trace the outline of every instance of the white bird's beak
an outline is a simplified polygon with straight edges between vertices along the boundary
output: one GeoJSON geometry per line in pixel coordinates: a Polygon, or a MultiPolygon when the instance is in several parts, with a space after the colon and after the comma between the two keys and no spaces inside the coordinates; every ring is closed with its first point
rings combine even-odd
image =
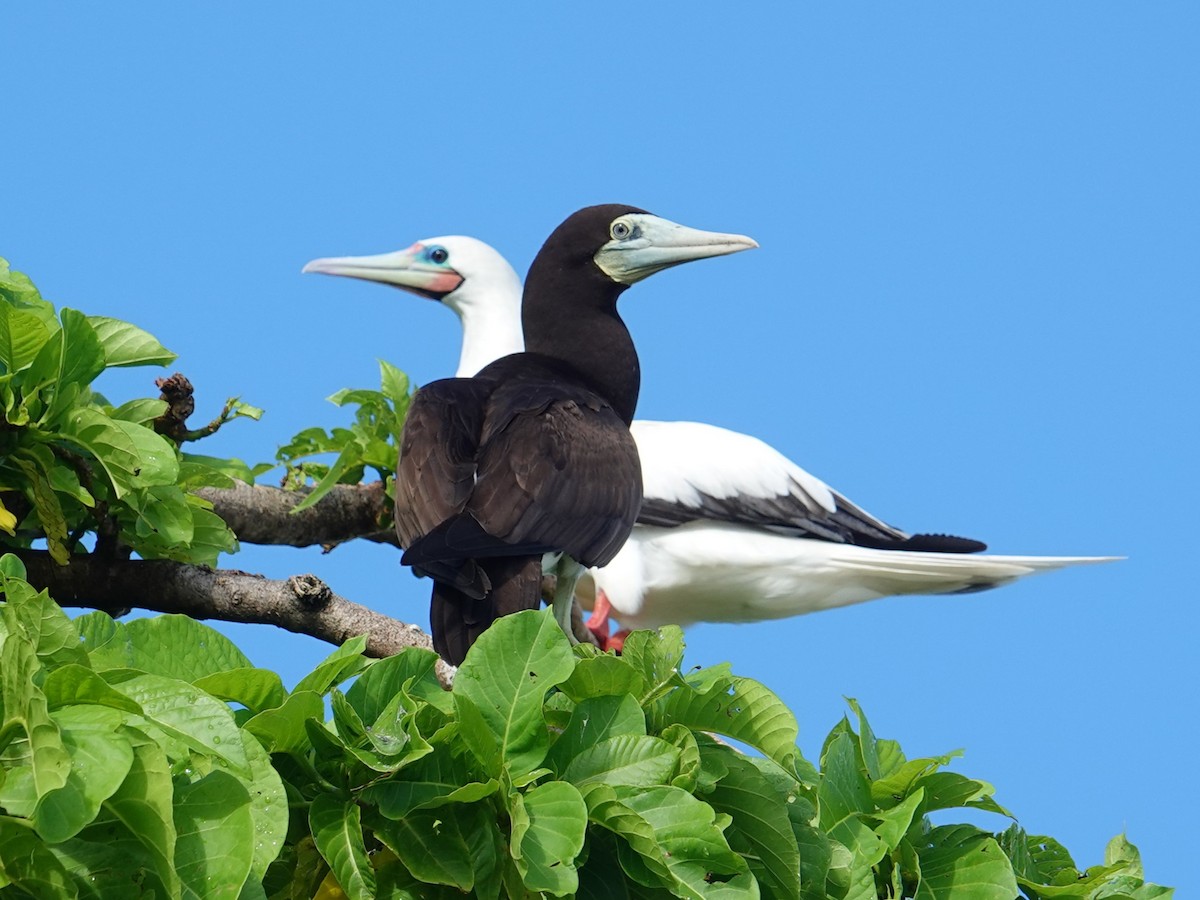
{"type": "Polygon", "coordinates": [[[621,284],[630,285],[664,269],[689,261],[730,254],[757,247],[757,242],[747,236],[698,230],[646,213],[632,213],[619,217],[613,224],[614,228],[620,223],[628,227],[628,234],[608,241],[594,256],[595,263],[611,279],[621,284]]]}
{"type": "Polygon", "coordinates": [[[428,261],[425,257],[426,246],[418,242],[405,250],[370,256],[322,258],[310,261],[302,269],[303,274],[311,272],[356,278],[395,286],[430,299],[440,300],[463,284],[463,276],[447,265],[428,261]]]}

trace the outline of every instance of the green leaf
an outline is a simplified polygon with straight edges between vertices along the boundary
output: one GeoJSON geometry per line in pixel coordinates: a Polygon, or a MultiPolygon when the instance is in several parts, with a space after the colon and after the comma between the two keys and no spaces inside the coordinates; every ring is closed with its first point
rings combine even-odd
{"type": "Polygon", "coordinates": [[[636,699],[645,696],[647,689],[645,678],[622,657],[605,654],[577,661],[572,675],[559,686],[568,697],[577,702],[590,698],[608,695],[633,695],[636,699]]]}
{"type": "Polygon", "coordinates": [[[324,694],[334,685],[360,672],[370,664],[362,655],[368,642],[365,634],[349,639],[333,652],[295,686],[293,693],[305,691],[314,691],[319,694],[324,694]]]}
{"type": "Polygon", "coordinates": [[[261,880],[270,864],[277,858],[286,840],[289,822],[288,797],[279,773],[272,764],[271,757],[257,740],[248,732],[242,731],[241,736],[251,775],[249,779],[243,779],[243,785],[248,793],[253,832],[253,857],[251,865],[251,874],[255,880],[261,880]]]}
{"type": "Polygon", "coordinates": [[[915,895],[916,900],[1011,900],[1019,894],[1011,863],[994,839],[966,826],[943,826],[932,830],[928,836],[928,846],[918,849],[922,879],[915,895]]]}
{"type": "Polygon", "coordinates": [[[800,854],[789,818],[787,796],[779,794],[751,762],[732,752],[727,755],[728,773],[705,799],[716,811],[730,815],[734,824],[725,832],[730,847],[744,856],[768,897],[793,898],[800,896],[800,854]]]}
{"type": "Polygon", "coordinates": [[[166,614],[131,621],[125,627],[126,640],[132,651],[129,665],[151,674],[164,676],[190,682],[218,673],[239,669],[252,668],[252,663],[229,639],[210,626],[184,615],[166,614]]]}
{"type": "Polygon", "coordinates": [[[115,496],[119,499],[133,489],[174,483],[178,476],[178,463],[173,446],[159,435],[141,425],[112,419],[92,408],[77,408],[70,411],[60,429],[62,436],[86,450],[99,462],[112,485],[115,496]]]}
{"type": "Polygon", "coordinates": [[[394,776],[363,791],[363,799],[376,805],[383,816],[393,819],[401,819],[416,810],[439,807],[449,803],[473,803],[496,792],[500,784],[492,778],[481,782],[473,768],[462,756],[454,753],[446,745],[439,745],[429,754],[404,768],[394,776]]]}
{"type": "Polygon", "coordinates": [[[251,869],[254,853],[255,835],[248,794],[237,778],[227,772],[213,771],[195,783],[178,786],[175,791],[174,820],[177,834],[175,861],[184,900],[236,900],[251,869]]]}
{"type": "Polygon", "coordinates": [[[374,723],[396,695],[410,679],[420,680],[430,678],[436,680],[435,667],[438,658],[436,653],[422,648],[407,648],[397,654],[371,663],[346,693],[346,698],[365,723],[374,723]]]}
{"type": "Polygon", "coordinates": [[[872,818],[877,819],[880,824],[873,829],[890,851],[895,850],[917,816],[924,799],[923,789],[918,788],[901,803],[885,811],[880,811],[870,814],[872,818]]]}
{"type": "Polygon", "coordinates": [[[197,751],[223,759],[238,775],[249,776],[249,766],[238,729],[228,706],[184,681],[151,674],[142,674],[114,685],[117,690],[141,705],[146,720],[197,751]]]}
{"type": "Polygon", "coordinates": [[[669,743],[655,737],[624,734],[609,738],[581,751],[567,767],[562,778],[580,788],[596,783],[627,786],[667,785],[675,773],[679,760],[679,751],[669,743]]]}
{"type": "Polygon", "coordinates": [[[798,727],[795,717],[776,695],[760,683],[752,679],[731,676],[719,680],[706,690],[698,692],[689,685],[675,689],[655,706],[655,720],[662,727],[671,723],[683,724],[695,730],[714,732],[740,741],[756,748],[788,770],[793,770],[797,764],[799,753],[796,747],[798,727]]]}
{"type": "Polygon", "coordinates": [[[112,900],[116,898],[136,898],[154,895],[167,896],[166,888],[161,883],[145,855],[130,855],[123,846],[78,839],[73,839],[50,847],[52,851],[69,875],[84,900],[112,900]]]}
{"type": "Polygon", "coordinates": [[[149,333],[129,323],[108,317],[90,316],[88,320],[102,345],[106,365],[112,367],[148,365],[167,365],[176,359],[177,355],[167,350],[149,333]]]}
{"type": "Polygon", "coordinates": [[[581,701],[572,712],[566,727],[550,749],[545,761],[560,775],[583,750],[609,738],[619,735],[645,736],[646,726],[644,713],[634,697],[629,695],[605,695],[581,701]]]}
{"type": "Polygon", "coordinates": [[[578,885],[578,877],[574,861],[582,851],[588,815],[583,798],[575,787],[563,782],[552,782],[532,788],[524,795],[515,795],[512,810],[512,853],[525,885],[530,891],[542,891],[555,896],[574,894],[578,885]]]}
{"type": "Polygon", "coordinates": [[[353,801],[342,800],[329,794],[319,794],[313,799],[309,813],[310,825],[314,839],[321,854],[329,865],[342,889],[351,900],[373,900],[376,887],[375,875],[368,858],[364,841],[359,808],[353,801]]]}
{"type": "Polygon", "coordinates": [[[59,332],[51,337],[37,354],[26,376],[28,387],[47,386],[55,390],[60,397],[69,386],[83,387],[89,385],[105,368],[104,351],[99,338],[85,316],[76,310],[65,308],[60,311],[62,326],[59,332]]]}
{"type": "Polygon", "coordinates": [[[232,486],[228,480],[240,481],[252,485],[256,476],[256,471],[238,458],[223,458],[185,452],[182,453],[181,478],[187,478],[186,487],[198,487],[208,485],[212,475],[200,475],[201,470],[214,473],[221,478],[220,482],[211,486],[232,486]]]}
{"type": "Polygon", "coordinates": [[[129,401],[114,409],[110,414],[111,418],[117,419],[143,425],[147,425],[165,413],[168,407],[167,402],[160,399],[140,398],[129,401]]]}
{"type": "Polygon", "coordinates": [[[77,706],[60,711],[54,718],[60,730],[64,746],[71,757],[72,767],[65,785],[41,797],[32,817],[39,834],[49,843],[59,843],[73,837],[94,820],[103,802],[115,793],[129,772],[133,762],[133,750],[128,736],[116,733],[122,724],[122,716],[117,710],[100,706],[77,706]]]}
{"type": "Polygon", "coordinates": [[[196,687],[223,700],[238,703],[255,713],[281,706],[287,698],[287,693],[278,674],[272,671],[250,667],[239,667],[213,673],[193,680],[196,687]]]}
{"type": "Polygon", "coordinates": [[[51,337],[51,332],[39,316],[26,310],[17,309],[6,303],[0,303],[0,362],[6,372],[15,373],[30,365],[36,357],[39,351],[51,337]]]}
{"type": "Polygon", "coordinates": [[[40,797],[65,785],[70,769],[70,757],[64,746],[57,726],[50,717],[44,692],[36,685],[35,676],[41,668],[32,642],[21,633],[9,633],[0,648],[0,697],[4,716],[0,731],[0,753],[21,728],[28,738],[28,763],[36,796],[40,797]]]}
{"type": "MultiPolygon", "coordinates": [[[[675,896],[695,900],[703,898],[758,898],[758,886],[745,861],[730,849],[722,831],[729,818],[718,819],[713,809],[705,803],[676,787],[652,787],[619,794],[619,800],[602,800],[594,805],[589,791],[590,820],[625,838],[617,847],[623,869],[635,880],[649,887],[664,882],[675,896]]],[[[604,797],[603,788],[595,793],[604,797]]]]}
{"type": "MultiPolygon", "coordinates": [[[[412,875],[426,884],[448,885],[464,893],[470,892],[478,882],[485,882],[494,876],[498,863],[496,813],[491,804],[484,802],[472,804],[454,804],[434,810],[417,811],[398,821],[379,817],[371,823],[377,837],[397,856],[412,875]]],[[[432,894],[428,896],[452,896],[432,894]]]]}
{"type": "Polygon", "coordinates": [[[244,729],[259,739],[265,749],[271,753],[283,753],[306,754],[310,748],[305,723],[311,720],[319,723],[324,715],[324,705],[320,694],[307,690],[297,690],[292,692],[281,706],[260,712],[244,723],[244,729]]]}
{"type": "Polygon", "coordinates": [[[678,671],[683,659],[684,645],[682,630],[676,626],[666,626],[656,631],[635,631],[628,636],[623,647],[622,658],[641,676],[646,687],[645,692],[639,699],[646,706],[672,687],[683,683],[678,671]]]}
{"type": "Polygon", "coordinates": [[[70,557],[70,551],[67,546],[68,528],[60,499],[53,487],[52,477],[57,465],[50,449],[43,445],[21,447],[9,457],[11,464],[17,467],[27,479],[29,491],[52,558],[60,565],[66,565],[70,557]]]}
{"type": "Polygon", "coordinates": [[[404,409],[409,401],[410,382],[407,375],[396,367],[383,360],[378,360],[381,374],[381,384],[382,392],[392,403],[397,410],[404,409]]]}
{"type": "Polygon", "coordinates": [[[1123,874],[1139,878],[1144,878],[1144,872],[1140,852],[1136,846],[1128,840],[1124,832],[1113,837],[1106,846],[1104,866],[1123,866],[1123,874]]]}
{"type": "Polygon", "coordinates": [[[31,898],[74,898],[78,896],[75,885],[63,867],[26,821],[0,815],[0,890],[4,890],[4,884],[16,887],[31,898]]]}
{"type": "Polygon", "coordinates": [[[176,831],[172,807],[173,789],[169,761],[160,746],[129,728],[133,741],[133,761],[129,772],[118,790],[103,803],[103,807],[125,826],[124,833],[118,833],[109,828],[101,829],[102,841],[127,847],[132,851],[146,854],[148,862],[172,895],[179,893],[179,878],[175,866],[176,831]]]}
{"type": "Polygon", "coordinates": [[[73,623],[79,635],[82,647],[88,655],[88,660],[95,671],[133,667],[133,650],[129,644],[124,623],[118,622],[106,613],[99,611],[93,611],[74,618],[73,623]]]}
{"type": "Polygon", "coordinates": [[[547,691],[567,678],[574,667],[574,658],[566,637],[550,615],[540,611],[523,611],[500,619],[482,634],[472,647],[455,677],[454,692],[472,700],[496,737],[504,761],[514,775],[523,774],[540,766],[550,743],[542,708],[547,691]]]}
{"type": "Polygon", "coordinates": [[[87,704],[101,706],[141,715],[142,709],[137,703],[113,688],[91,669],[81,665],[69,664],[51,671],[46,677],[43,688],[49,708],[52,712],[61,708],[87,704]]]}
{"type": "MultiPolygon", "coordinates": [[[[183,490],[175,485],[161,485],[130,493],[126,500],[136,514],[133,542],[150,540],[148,548],[174,548],[190,544],[194,534],[192,507],[188,504],[183,490]]],[[[161,554],[144,552],[142,546],[136,546],[140,554],[148,558],[153,558],[161,554]]]]}
{"type": "Polygon", "coordinates": [[[59,605],[51,599],[46,591],[35,591],[24,579],[5,577],[4,590],[8,601],[4,609],[4,618],[11,630],[21,632],[34,642],[35,652],[40,661],[50,669],[69,664],[86,664],[89,660],[79,644],[79,636],[74,625],[59,605]]]}

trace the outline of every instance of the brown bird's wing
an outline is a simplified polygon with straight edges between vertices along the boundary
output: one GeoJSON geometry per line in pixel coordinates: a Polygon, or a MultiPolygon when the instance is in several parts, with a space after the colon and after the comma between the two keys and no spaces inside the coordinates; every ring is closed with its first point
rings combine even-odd
{"type": "Polygon", "coordinates": [[[584,565],[604,565],[612,559],[627,538],[641,504],[641,469],[635,444],[625,424],[606,402],[585,387],[534,382],[503,384],[491,395],[483,431],[476,486],[466,508],[485,531],[511,545],[538,546],[563,551],[584,565]]]}
{"type": "Polygon", "coordinates": [[[463,511],[473,489],[480,438],[488,387],[472,379],[452,378],[433,382],[421,388],[414,397],[404,424],[395,488],[395,525],[401,545],[407,548],[444,521],[463,511]]]}

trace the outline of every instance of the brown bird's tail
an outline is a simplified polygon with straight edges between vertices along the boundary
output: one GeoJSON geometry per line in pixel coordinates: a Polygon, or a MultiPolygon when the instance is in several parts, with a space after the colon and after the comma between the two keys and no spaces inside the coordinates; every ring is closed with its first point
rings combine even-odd
{"type": "Polygon", "coordinates": [[[449,584],[435,580],[432,594],[430,616],[434,649],[447,663],[457,666],[462,663],[470,646],[497,617],[528,609],[537,609],[541,602],[542,557],[538,556],[487,559],[479,562],[491,583],[491,591],[481,600],[473,599],[449,584]]]}

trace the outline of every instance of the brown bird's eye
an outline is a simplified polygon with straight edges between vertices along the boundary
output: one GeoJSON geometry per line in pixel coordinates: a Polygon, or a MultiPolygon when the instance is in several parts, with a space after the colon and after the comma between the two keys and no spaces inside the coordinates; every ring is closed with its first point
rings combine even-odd
{"type": "Polygon", "coordinates": [[[613,222],[610,228],[610,233],[612,238],[618,240],[623,240],[628,238],[632,234],[633,228],[626,222],[618,220],[613,222]]]}

